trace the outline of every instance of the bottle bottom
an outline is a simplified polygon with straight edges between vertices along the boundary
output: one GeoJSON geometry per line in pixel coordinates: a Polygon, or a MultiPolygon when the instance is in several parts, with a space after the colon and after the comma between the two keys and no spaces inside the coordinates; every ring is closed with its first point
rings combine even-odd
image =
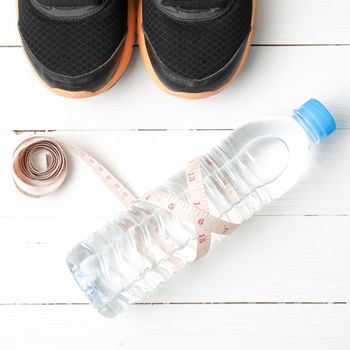
{"type": "Polygon", "coordinates": [[[94,258],[94,253],[82,244],[78,244],[69,254],[67,258],[67,265],[74,279],[80,288],[84,293],[90,302],[96,309],[101,314],[105,317],[110,318],[114,317],[120,313],[124,312],[127,308],[127,304],[120,299],[114,300],[113,306],[112,308],[111,303],[104,303],[105,296],[102,292],[103,288],[99,287],[99,282],[97,276],[93,276],[90,271],[88,274],[84,269],[80,268],[83,262],[94,258]]]}
{"type": "MultiPolygon", "coordinates": [[[[155,290],[160,284],[182,269],[187,263],[194,260],[195,254],[196,241],[192,240],[183,246],[182,249],[174,251],[170,256],[143,270],[137,277],[125,284],[121,284],[114,278],[106,278],[106,271],[105,262],[101,255],[96,253],[85,241],[80,243],[68,254],[67,261],[68,268],[72,274],[74,279],[91,303],[99,313],[108,318],[114,317],[128,309],[129,305],[138,302],[155,290]]],[[[107,264],[107,276],[111,277],[111,264],[107,264]]],[[[114,267],[118,270],[118,266],[114,267]]]]}

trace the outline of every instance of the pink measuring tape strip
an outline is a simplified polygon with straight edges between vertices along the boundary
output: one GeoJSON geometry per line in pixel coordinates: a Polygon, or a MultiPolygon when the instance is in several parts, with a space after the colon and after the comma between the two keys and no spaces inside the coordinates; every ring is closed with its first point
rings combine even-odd
{"type": "MultiPolygon", "coordinates": [[[[136,200],[142,200],[162,208],[183,220],[194,223],[197,236],[197,259],[201,258],[209,251],[211,243],[211,234],[216,233],[222,235],[228,235],[240,225],[225,221],[210,214],[209,207],[201,172],[199,158],[195,159],[189,163],[186,169],[187,183],[192,203],[187,202],[169,193],[154,191],[139,199],[120,181],[95,159],[85,152],[72,145],[64,144],[67,148],[80,157],[100,178],[125,206],[129,208],[136,200]]],[[[13,177],[16,187],[24,194],[30,197],[38,198],[53,194],[60,188],[64,181],[68,171],[68,164],[66,155],[60,144],[53,139],[47,137],[35,136],[25,140],[18,145],[13,154],[13,177]],[[47,168],[43,170],[38,168],[33,159],[39,152],[46,152],[47,168]]]]}

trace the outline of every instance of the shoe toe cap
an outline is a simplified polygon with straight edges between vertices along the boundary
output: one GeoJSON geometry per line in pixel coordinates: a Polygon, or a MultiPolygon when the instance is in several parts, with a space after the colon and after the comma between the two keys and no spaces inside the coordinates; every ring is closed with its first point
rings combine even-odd
{"type": "Polygon", "coordinates": [[[218,15],[204,20],[200,18],[192,20],[176,18],[162,9],[156,4],[157,0],[144,0],[142,12],[143,20],[142,27],[148,56],[152,66],[159,80],[171,90],[179,92],[204,92],[216,90],[225,84],[232,76],[239,67],[247,48],[252,30],[253,0],[241,0],[229,1],[228,7],[218,15]]]}
{"type": "Polygon", "coordinates": [[[28,0],[19,0],[19,17],[18,24],[24,48],[34,69],[49,87],[70,91],[92,91],[96,90],[106,83],[116,69],[127,31],[127,6],[125,1],[113,0],[99,11],[88,17],[73,19],[51,17],[43,13],[28,0]]]}

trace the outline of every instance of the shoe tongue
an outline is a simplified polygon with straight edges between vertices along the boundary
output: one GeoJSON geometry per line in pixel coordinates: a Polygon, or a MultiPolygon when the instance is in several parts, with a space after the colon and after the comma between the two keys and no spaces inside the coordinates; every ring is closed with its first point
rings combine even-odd
{"type": "Polygon", "coordinates": [[[194,10],[192,11],[201,10],[208,10],[216,8],[225,8],[227,5],[228,0],[163,0],[162,2],[164,6],[170,6],[176,8],[180,8],[186,10],[194,10]]]}
{"type": "Polygon", "coordinates": [[[68,7],[71,8],[77,7],[94,6],[98,6],[103,4],[106,0],[37,0],[38,3],[44,6],[60,8],[68,7]]]}

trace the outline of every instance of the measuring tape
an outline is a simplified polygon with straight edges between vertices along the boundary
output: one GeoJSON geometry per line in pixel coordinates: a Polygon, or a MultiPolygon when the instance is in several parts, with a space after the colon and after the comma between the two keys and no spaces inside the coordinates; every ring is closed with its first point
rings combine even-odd
{"type": "MultiPolygon", "coordinates": [[[[100,178],[125,206],[130,207],[137,199],[157,206],[177,216],[182,220],[191,222],[195,225],[197,240],[197,259],[201,258],[209,251],[211,243],[211,234],[216,233],[222,235],[228,235],[240,225],[225,221],[210,214],[208,201],[202,177],[199,158],[195,159],[189,163],[186,169],[186,177],[191,203],[186,202],[174,195],[165,192],[155,191],[150,192],[143,197],[138,198],[119,180],[95,159],[85,152],[70,144],[63,144],[83,160],[100,178]]],[[[66,178],[68,170],[67,156],[59,143],[52,138],[36,136],[25,140],[18,145],[13,154],[12,162],[13,178],[16,186],[24,195],[34,198],[44,197],[55,193],[62,185],[66,178]],[[41,153],[46,153],[46,168],[39,167],[35,160],[36,156],[41,153]]]]}

